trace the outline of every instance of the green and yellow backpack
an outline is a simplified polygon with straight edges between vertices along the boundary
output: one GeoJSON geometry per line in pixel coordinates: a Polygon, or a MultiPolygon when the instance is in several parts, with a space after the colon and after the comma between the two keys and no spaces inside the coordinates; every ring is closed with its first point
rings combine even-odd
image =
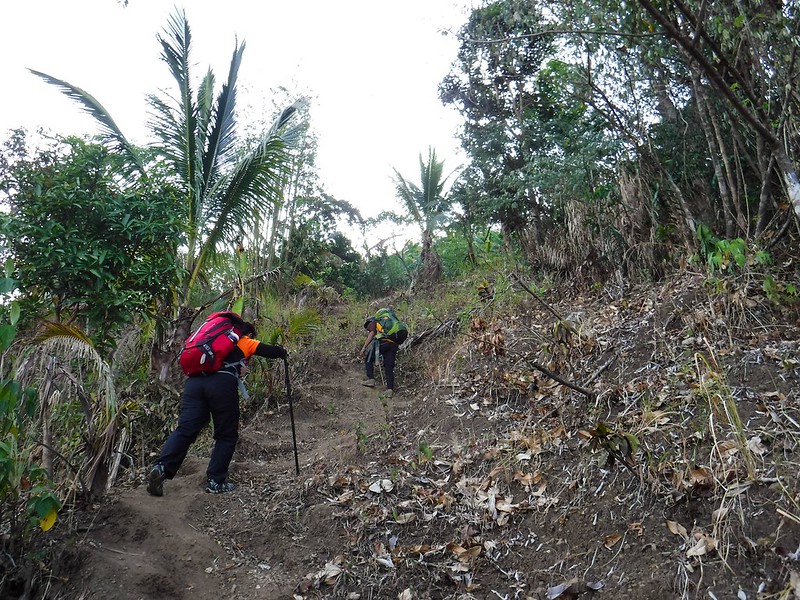
{"type": "Polygon", "coordinates": [[[400,345],[408,338],[408,331],[406,325],[398,319],[391,309],[387,308],[381,308],[376,312],[375,317],[377,328],[376,339],[381,340],[388,340],[400,345]]]}

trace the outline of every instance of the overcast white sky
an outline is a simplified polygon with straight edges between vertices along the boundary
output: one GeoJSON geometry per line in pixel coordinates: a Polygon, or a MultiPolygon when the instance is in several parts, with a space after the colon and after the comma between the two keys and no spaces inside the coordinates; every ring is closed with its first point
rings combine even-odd
{"type": "MultiPolygon", "coordinates": [[[[456,38],[441,31],[457,32],[467,17],[467,0],[232,0],[187,0],[184,5],[158,0],[131,0],[125,9],[118,0],[0,0],[0,134],[5,138],[8,128],[44,126],[58,133],[95,133],[94,122],[61,92],[26,71],[29,67],[65,80],[89,92],[107,108],[125,134],[137,143],[146,143],[147,94],[171,84],[155,35],[163,30],[176,6],[184,7],[193,34],[195,73],[198,77],[210,66],[219,81],[224,80],[237,36],[247,44],[238,78],[244,93],[239,106],[270,106],[270,90],[280,85],[312,93],[311,119],[319,137],[318,163],[326,192],[354,204],[367,217],[396,206],[392,176],[394,167],[411,180],[418,181],[418,156],[432,146],[445,161],[446,174],[464,161],[455,136],[459,115],[438,100],[438,84],[448,71],[457,51],[456,38]]],[[[239,120],[258,120],[258,115],[243,114],[239,120]]]]}

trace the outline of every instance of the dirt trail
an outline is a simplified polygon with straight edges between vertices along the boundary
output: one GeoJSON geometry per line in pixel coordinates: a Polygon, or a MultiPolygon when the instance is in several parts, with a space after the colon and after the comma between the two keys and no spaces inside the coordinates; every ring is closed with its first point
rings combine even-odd
{"type": "Polygon", "coordinates": [[[311,349],[295,368],[313,382],[293,385],[301,474],[295,475],[288,404],[265,406],[245,419],[230,476],[240,486],[234,493],[212,496],[202,491],[210,440],[200,439],[176,478],[166,484],[163,498],[149,497],[142,484],[146,469],[116,488],[110,501],[73,517],[83,534],[67,541],[60,571],[54,572],[51,600],[147,599],[394,600],[481,600],[491,598],[612,598],[616,600],[784,597],[796,588],[800,528],[797,524],[798,472],[798,331],[784,319],[731,345],[729,335],[696,337],[698,283],[690,279],[678,295],[669,282],[658,296],[673,299],[658,306],[647,297],[601,308],[585,329],[593,333],[570,355],[572,373],[593,373],[610,364],[595,389],[603,394],[593,401],[528,369],[519,358],[549,331],[547,318],[528,313],[523,328],[503,330],[511,361],[482,355],[472,342],[441,354],[434,348],[399,359],[399,396],[386,400],[382,388],[362,388],[362,365],[354,359],[344,363],[311,349]],[[698,364],[699,350],[721,359],[720,376],[698,364]],[[729,404],[741,423],[738,430],[727,413],[729,404]],[[677,334],[663,325],[681,321],[677,334]],[[65,588],[55,583],[69,575],[65,588]]]}
{"type": "Polygon", "coordinates": [[[294,497],[315,470],[336,463],[343,465],[366,460],[358,448],[359,436],[370,436],[410,401],[402,396],[386,402],[381,385],[372,390],[359,384],[363,377],[361,363],[338,364],[322,383],[294,391],[294,410],[301,474],[295,475],[288,404],[273,410],[263,409],[243,427],[229,478],[240,486],[234,493],[213,496],[203,492],[208,449],[197,443],[174,480],[165,482],[163,498],[149,497],[143,485],[116,491],[113,502],[99,506],[78,545],[82,552],[81,580],[68,583],[78,599],[116,598],[122,600],[165,598],[202,600],[224,598],[291,598],[305,575],[318,569],[336,548],[326,548],[335,532],[325,530],[331,510],[327,505],[303,506],[303,518],[291,532],[272,523],[269,515],[294,497]]]}

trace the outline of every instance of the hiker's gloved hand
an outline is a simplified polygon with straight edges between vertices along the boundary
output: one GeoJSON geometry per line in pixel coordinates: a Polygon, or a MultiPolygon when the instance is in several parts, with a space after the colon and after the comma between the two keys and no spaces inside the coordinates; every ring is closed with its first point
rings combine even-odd
{"type": "Polygon", "coordinates": [[[285,358],[289,355],[286,350],[283,346],[278,345],[262,344],[258,347],[263,349],[257,353],[261,356],[272,359],[278,359],[285,358]]]}

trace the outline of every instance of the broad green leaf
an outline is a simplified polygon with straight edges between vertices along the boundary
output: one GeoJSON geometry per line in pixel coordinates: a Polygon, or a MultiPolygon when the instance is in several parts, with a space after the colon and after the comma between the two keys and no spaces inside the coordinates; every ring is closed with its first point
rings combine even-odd
{"type": "Polygon", "coordinates": [[[3,352],[8,349],[11,345],[13,341],[16,334],[16,327],[13,325],[2,325],[0,328],[0,352],[3,352]]]}
{"type": "Polygon", "coordinates": [[[9,277],[0,278],[0,294],[6,294],[11,292],[17,289],[17,281],[14,279],[9,277]]]}
{"type": "Polygon", "coordinates": [[[12,326],[16,325],[19,319],[20,315],[20,306],[18,301],[14,301],[11,303],[10,316],[10,322],[12,326]]]}

